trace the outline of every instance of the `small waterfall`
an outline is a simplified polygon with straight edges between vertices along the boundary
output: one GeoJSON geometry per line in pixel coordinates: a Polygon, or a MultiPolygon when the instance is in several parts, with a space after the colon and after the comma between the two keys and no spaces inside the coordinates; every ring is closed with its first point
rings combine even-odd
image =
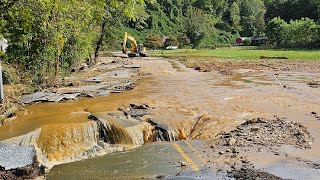
{"type": "Polygon", "coordinates": [[[44,126],[41,131],[40,135],[37,141],[37,146],[46,157],[50,161],[60,161],[70,157],[74,157],[80,154],[84,151],[92,147],[97,144],[98,140],[98,133],[97,128],[98,128],[96,123],[88,122],[83,124],[82,123],[74,124],[59,124],[44,126]]]}
{"type": "Polygon", "coordinates": [[[161,141],[176,141],[186,139],[186,134],[182,128],[178,125],[174,125],[153,119],[151,114],[149,117],[149,107],[146,105],[131,105],[127,109],[114,112],[96,113],[89,116],[87,122],[81,123],[52,124],[46,125],[34,131],[27,134],[2,141],[4,143],[20,146],[32,146],[35,148],[38,161],[49,169],[54,165],[71,162],[96,156],[138,147],[150,142],[161,141]]]}
{"type": "Polygon", "coordinates": [[[152,129],[151,125],[145,122],[141,122],[134,119],[127,118],[124,113],[117,116],[110,115],[109,113],[102,113],[100,114],[90,115],[89,119],[96,121],[100,128],[100,137],[102,141],[103,139],[106,143],[115,144],[128,145],[133,147],[137,147],[142,145],[148,142],[149,136],[147,132],[150,132],[150,129],[152,129]]]}

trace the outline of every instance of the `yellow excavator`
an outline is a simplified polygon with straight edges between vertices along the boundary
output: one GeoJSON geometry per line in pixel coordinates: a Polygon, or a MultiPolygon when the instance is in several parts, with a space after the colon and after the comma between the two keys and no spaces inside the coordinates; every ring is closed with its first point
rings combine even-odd
{"type": "Polygon", "coordinates": [[[122,52],[127,54],[128,52],[128,57],[147,57],[147,53],[146,55],[145,50],[143,44],[139,44],[139,46],[136,41],[133,36],[132,36],[126,32],[124,34],[124,40],[122,46],[123,46],[122,48],[122,52]],[[126,44],[127,46],[127,41],[128,39],[131,43],[132,49],[131,47],[131,52],[129,52],[129,54],[128,51],[126,44]]]}

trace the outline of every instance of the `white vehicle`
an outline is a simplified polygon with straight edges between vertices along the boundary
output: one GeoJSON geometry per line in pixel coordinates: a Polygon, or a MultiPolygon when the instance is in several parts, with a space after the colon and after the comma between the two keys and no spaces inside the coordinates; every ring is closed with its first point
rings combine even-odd
{"type": "Polygon", "coordinates": [[[174,50],[178,49],[178,46],[168,46],[167,45],[166,50],[174,50]]]}

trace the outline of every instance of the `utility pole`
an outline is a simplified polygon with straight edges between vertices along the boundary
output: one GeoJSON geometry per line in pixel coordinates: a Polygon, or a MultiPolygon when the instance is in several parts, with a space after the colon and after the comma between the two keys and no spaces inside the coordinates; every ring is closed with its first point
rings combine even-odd
{"type": "Polygon", "coordinates": [[[3,89],[3,85],[2,72],[1,59],[0,60],[0,103],[3,101],[4,97],[3,89]]]}
{"type": "MultiPolygon", "coordinates": [[[[1,65],[2,59],[0,56],[0,104],[1,104],[4,98],[3,84],[2,71],[2,67],[1,65]]],[[[4,52],[6,52],[7,44],[7,40],[3,38],[0,41],[0,52],[6,53],[4,52]]]]}

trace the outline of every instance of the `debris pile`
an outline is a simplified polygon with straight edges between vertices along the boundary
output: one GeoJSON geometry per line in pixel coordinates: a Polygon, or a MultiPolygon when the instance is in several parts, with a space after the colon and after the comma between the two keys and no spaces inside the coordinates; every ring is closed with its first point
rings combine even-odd
{"type": "Polygon", "coordinates": [[[307,149],[311,147],[313,139],[310,135],[306,128],[300,124],[295,122],[289,122],[283,119],[270,120],[266,120],[258,118],[256,119],[250,120],[244,123],[239,126],[234,130],[228,133],[223,133],[218,143],[222,144],[226,146],[248,147],[252,147],[255,145],[265,146],[286,145],[291,145],[298,148],[303,148],[307,149]]]}

